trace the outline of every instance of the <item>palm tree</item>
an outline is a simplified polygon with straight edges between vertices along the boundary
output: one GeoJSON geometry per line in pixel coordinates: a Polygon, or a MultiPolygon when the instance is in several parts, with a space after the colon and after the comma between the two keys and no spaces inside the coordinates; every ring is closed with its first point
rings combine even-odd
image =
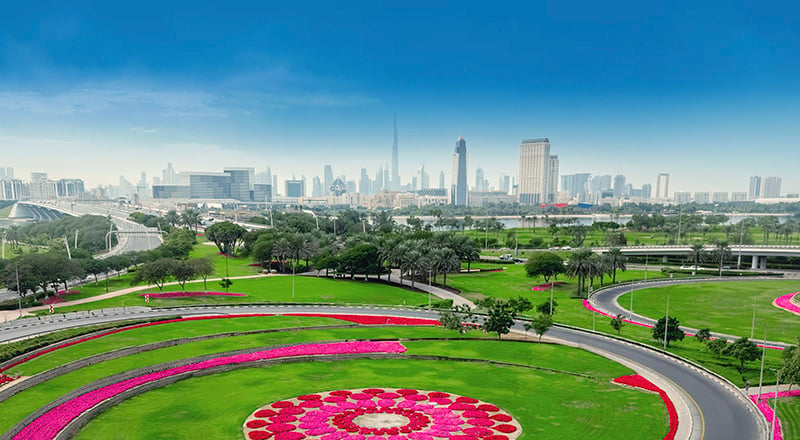
{"type": "Polygon", "coordinates": [[[725,259],[730,258],[731,254],[730,248],[727,241],[714,241],[712,243],[714,247],[713,255],[714,257],[714,261],[718,263],[719,273],[720,278],[722,275],[723,264],[725,259]]]}
{"type": "Polygon", "coordinates": [[[170,210],[164,215],[164,220],[174,227],[180,222],[180,215],[174,210],[170,210]]]}
{"type": "Polygon", "coordinates": [[[274,242],[272,249],[273,254],[281,261],[282,272],[286,272],[285,268],[285,264],[287,256],[291,254],[292,250],[292,244],[286,237],[282,237],[274,242]]]}
{"type": "Polygon", "coordinates": [[[626,266],[627,258],[622,253],[620,248],[616,247],[611,247],[607,254],[609,267],[612,273],[612,284],[616,284],[616,274],[617,270],[626,271],[626,266]]]}
{"type": "Polygon", "coordinates": [[[573,278],[578,277],[578,288],[579,296],[583,296],[584,287],[586,278],[592,274],[592,268],[591,257],[593,254],[591,250],[587,248],[582,248],[572,252],[568,258],[567,263],[566,275],[573,278]]]}
{"type": "Polygon", "coordinates": [[[200,214],[196,211],[192,209],[186,209],[181,215],[181,223],[185,225],[191,229],[193,228],[196,233],[197,231],[197,227],[200,222],[200,214]]]}
{"type": "Polygon", "coordinates": [[[695,243],[690,246],[691,250],[688,256],[689,260],[696,266],[699,267],[700,265],[705,259],[704,245],[701,243],[695,243]]]}
{"type": "Polygon", "coordinates": [[[452,249],[448,247],[436,249],[433,251],[431,257],[433,261],[433,266],[437,272],[442,272],[444,277],[443,284],[446,288],[446,277],[448,272],[457,271],[460,267],[460,260],[458,254],[452,249]]]}

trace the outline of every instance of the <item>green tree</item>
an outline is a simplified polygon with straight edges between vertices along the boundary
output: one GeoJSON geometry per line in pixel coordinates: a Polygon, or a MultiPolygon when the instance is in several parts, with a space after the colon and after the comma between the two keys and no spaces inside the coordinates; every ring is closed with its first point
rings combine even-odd
{"type": "Polygon", "coordinates": [[[711,352],[715,354],[718,359],[724,354],[726,349],[728,345],[727,341],[723,338],[718,338],[710,341],[706,344],[707,349],[711,352]]]}
{"type": "Polygon", "coordinates": [[[108,265],[105,260],[89,259],[84,259],[79,261],[81,265],[86,274],[94,276],[96,286],[98,283],[98,275],[104,273],[108,270],[108,265]]]}
{"type": "Polygon", "coordinates": [[[797,346],[792,346],[783,351],[782,355],[783,359],[783,364],[781,370],[781,379],[782,383],[789,384],[789,391],[791,391],[791,386],[793,385],[800,384],[800,351],[797,346]]]}
{"type": "Polygon", "coordinates": [[[722,273],[724,262],[731,257],[731,253],[730,248],[727,241],[717,240],[712,242],[714,249],[712,252],[714,262],[718,264],[719,276],[722,276],[722,273]]]}
{"type": "Polygon", "coordinates": [[[203,279],[204,285],[204,291],[207,291],[207,278],[214,274],[216,270],[212,261],[208,258],[197,258],[195,259],[187,260],[193,265],[194,276],[199,276],[203,279]]]}
{"type": "Polygon", "coordinates": [[[448,247],[434,249],[430,254],[430,256],[435,272],[439,272],[443,274],[444,279],[442,284],[446,287],[447,272],[454,272],[460,270],[460,261],[459,257],[454,250],[448,247]]]}
{"type": "Polygon", "coordinates": [[[590,249],[586,248],[582,248],[572,252],[568,257],[566,269],[566,275],[572,278],[578,278],[578,290],[579,296],[583,297],[586,278],[590,276],[594,273],[591,256],[594,255],[590,249]]]}
{"type": "Polygon", "coordinates": [[[185,292],[185,285],[187,281],[194,279],[196,275],[195,270],[195,266],[192,260],[175,260],[172,265],[171,270],[171,274],[181,287],[181,290],[185,292]]]}
{"type": "Polygon", "coordinates": [[[533,329],[538,336],[538,341],[541,342],[541,338],[553,325],[553,319],[551,315],[547,314],[539,314],[531,320],[531,322],[524,325],[526,331],[533,329]]]}
{"type": "Polygon", "coordinates": [[[704,329],[699,329],[695,335],[695,338],[701,343],[706,344],[710,339],[711,341],[711,333],[709,328],[702,328],[704,329]]]}
{"type": "Polygon", "coordinates": [[[754,342],[745,337],[737,339],[734,343],[727,346],[724,351],[724,354],[728,355],[740,361],[740,371],[744,370],[744,362],[757,360],[761,358],[761,351],[754,342]]]}
{"type": "Polygon", "coordinates": [[[688,256],[689,261],[698,267],[699,267],[705,259],[704,243],[695,243],[690,246],[691,250],[688,256]]]}
{"type": "Polygon", "coordinates": [[[669,324],[665,325],[667,321],[665,317],[661,317],[657,322],[652,331],[653,338],[658,341],[664,341],[665,328],[666,326],[666,333],[667,347],[673,341],[682,341],[686,335],[679,327],[679,320],[673,317],[669,317],[669,324]]]}
{"type": "Polygon", "coordinates": [[[558,303],[554,298],[551,305],[551,300],[546,300],[535,307],[536,311],[541,314],[553,315],[558,307],[558,303]]]}
{"type": "Polygon", "coordinates": [[[612,318],[610,322],[611,327],[620,335],[621,333],[621,329],[624,325],[623,316],[622,314],[617,314],[616,317],[612,318]]]}
{"type": "Polygon", "coordinates": [[[207,228],[205,232],[207,239],[213,242],[218,248],[220,252],[226,255],[231,255],[235,251],[240,240],[242,240],[246,231],[244,228],[229,221],[215,223],[207,228]]]}
{"type": "Polygon", "coordinates": [[[164,220],[168,223],[173,227],[177,226],[181,221],[181,218],[179,214],[174,210],[169,210],[164,216],[164,220]]]}
{"type": "Polygon", "coordinates": [[[476,321],[475,315],[470,307],[466,305],[457,305],[459,306],[454,306],[448,311],[444,311],[440,312],[439,323],[445,328],[452,330],[458,331],[461,336],[473,328],[476,321]]]}
{"type": "Polygon", "coordinates": [[[506,301],[490,297],[479,302],[479,306],[486,310],[486,317],[481,327],[486,332],[497,334],[499,340],[503,334],[508,334],[513,325],[516,314],[514,307],[506,301]]]}
{"type": "Polygon", "coordinates": [[[551,277],[555,277],[557,279],[558,274],[565,273],[566,269],[564,261],[557,253],[549,252],[537,252],[528,258],[525,268],[528,277],[536,277],[543,276],[545,283],[549,282],[551,277]]]}
{"type": "Polygon", "coordinates": [[[233,281],[228,278],[224,278],[220,280],[220,285],[225,291],[227,293],[229,288],[233,285],[233,281]]]}
{"type": "Polygon", "coordinates": [[[159,290],[163,290],[164,283],[172,274],[172,268],[176,260],[169,258],[162,258],[151,262],[147,262],[137,269],[132,283],[137,284],[143,282],[150,284],[155,284],[159,290]]]}

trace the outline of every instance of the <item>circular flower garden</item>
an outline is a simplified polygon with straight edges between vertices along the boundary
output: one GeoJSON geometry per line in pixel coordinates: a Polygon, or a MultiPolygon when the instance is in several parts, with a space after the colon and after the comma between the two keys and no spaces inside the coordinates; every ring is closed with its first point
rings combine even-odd
{"type": "Polygon", "coordinates": [[[521,433],[521,426],[511,415],[494,405],[469,397],[438,391],[385,388],[369,388],[349,390],[338,390],[306,395],[271,403],[256,410],[246,420],[243,427],[245,438],[249,440],[269,439],[280,440],[427,440],[447,439],[452,440],[515,440],[521,433]]]}

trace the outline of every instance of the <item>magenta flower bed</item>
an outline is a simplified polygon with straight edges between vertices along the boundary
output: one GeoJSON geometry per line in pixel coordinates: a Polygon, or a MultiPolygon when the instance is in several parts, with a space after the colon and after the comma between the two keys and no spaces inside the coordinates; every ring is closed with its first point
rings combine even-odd
{"type": "Polygon", "coordinates": [[[196,371],[231,364],[239,364],[268,359],[313,355],[327,355],[369,353],[403,353],[406,349],[402,344],[395,342],[379,342],[366,341],[362,342],[348,342],[300,345],[231,356],[220,357],[179,367],[172,368],[136,377],[89,392],[68,401],[52,409],[33,421],[12,438],[16,440],[32,440],[51,439],[70,422],[82,413],[103,401],[129,389],[160,379],[192,371],[196,371]]]}
{"type": "MultiPolygon", "coordinates": [[[[232,315],[208,316],[203,316],[174,319],[142,324],[138,324],[109,331],[70,342],[64,343],[30,355],[3,368],[0,368],[1,373],[30,360],[59,349],[71,346],[80,343],[92,340],[105,336],[139,328],[186,321],[238,318],[261,317],[275,316],[272,314],[234,314],[232,315]]],[[[294,314],[288,314],[284,316],[313,317],[325,317],[347,321],[367,325],[439,325],[438,321],[434,320],[415,318],[407,318],[380,316],[358,315],[316,314],[309,314],[298,313],[294,314]]]]}
{"type": "Polygon", "coordinates": [[[639,388],[659,394],[666,406],[669,418],[669,430],[667,434],[663,439],[666,440],[674,440],[678,426],[678,416],[674,404],[666,393],[660,388],[640,375],[629,375],[627,376],[623,376],[613,379],[613,382],[639,388]]]}
{"type": "Polygon", "coordinates": [[[773,303],[778,307],[793,313],[800,314],[800,308],[791,301],[792,298],[800,292],[796,292],[788,294],[778,297],[773,303]]]}
{"type": "Polygon", "coordinates": [[[367,388],[363,389],[330,391],[301,396],[272,403],[257,409],[246,419],[243,428],[246,439],[280,438],[290,432],[295,439],[344,440],[430,440],[437,438],[452,440],[514,440],[522,433],[521,425],[509,415],[495,406],[469,397],[453,395],[445,392],[404,389],[367,388]]]}
{"type": "Polygon", "coordinates": [[[552,287],[556,285],[562,285],[566,283],[562,281],[553,281],[555,282],[551,282],[535,286],[530,290],[537,291],[543,291],[548,290],[552,287]]]}
{"type": "MultiPolygon", "coordinates": [[[[758,398],[758,394],[750,395],[750,399],[754,402],[766,419],[767,423],[771,425],[773,416],[773,410],[767,402],[767,399],[771,399],[776,397],[776,393],[762,393],[762,402],[757,402],[758,398]]],[[[773,440],[782,440],[782,435],[781,430],[780,421],[776,416],[775,421],[775,429],[773,437],[773,440]]],[[[786,392],[786,391],[777,393],[777,397],[793,397],[800,396],[800,390],[794,390],[796,391],[786,392]]]]}
{"type": "Polygon", "coordinates": [[[140,294],[140,297],[148,296],[151,298],[180,298],[193,297],[216,296],[223,296],[244,297],[248,295],[241,293],[215,292],[184,292],[178,291],[176,292],[148,293],[140,294]]]}

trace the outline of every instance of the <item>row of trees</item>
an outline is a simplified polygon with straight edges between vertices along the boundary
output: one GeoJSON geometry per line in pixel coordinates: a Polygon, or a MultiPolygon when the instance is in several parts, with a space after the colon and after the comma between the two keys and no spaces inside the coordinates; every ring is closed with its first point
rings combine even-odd
{"type": "MultiPolygon", "coordinates": [[[[480,321],[474,311],[465,305],[452,307],[451,310],[441,312],[439,321],[442,326],[449,329],[458,331],[462,335],[473,329],[479,329],[486,333],[496,333],[499,340],[504,335],[509,333],[519,315],[533,308],[533,304],[526,298],[520,296],[506,300],[494,298],[485,298],[477,303],[478,308],[486,314],[480,321]]],[[[523,326],[526,331],[534,330],[539,339],[552,327],[553,323],[552,313],[543,313],[540,309],[538,314],[523,326]]]]}
{"type": "MultiPolygon", "coordinates": [[[[22,243],[54,249],[65,249],[65,238],[72,252],[83,251],[89,254],[103,250],[106,245],[105,238],[107,233],[114,227],[112,222],[105,216],[87,215],[79,217],[63,217],[57,220],[19,225],[12,225],[4,229],[0,229],[0,235],[4,235],[11,248],[15,249],[22,243]]],[[[116,238],[112,237],[112,246],[116,244],[116,238]]]]}
{"type": "Polygon", "coordinates": [[[184,291],[186,282],[202,277],[204,284],[204,290],[207,290],[207,279],[215,273],[215,268],[210,259],[206,258],[185,259],[185,260],[170,258],[162,258],[149,262],[147,262],[138,267],[131,284],[136,284],[144,282],[150,284],[154,284],[162,291],[165,283],[170,279],[175,279],[184,291]]]}

